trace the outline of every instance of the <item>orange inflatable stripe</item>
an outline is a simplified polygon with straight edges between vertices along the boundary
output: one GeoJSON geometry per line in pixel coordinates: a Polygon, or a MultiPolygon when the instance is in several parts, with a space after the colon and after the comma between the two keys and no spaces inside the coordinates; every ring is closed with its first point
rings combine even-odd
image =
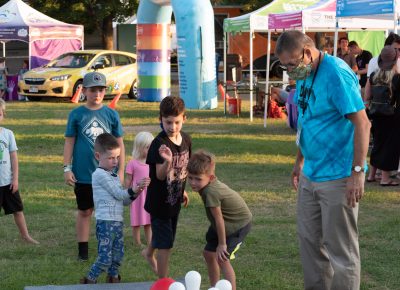
{"type": "Polygon", "coordinates": [[[154,50],[169,49],[171,44],[170,43],[170,37],[158,37],[150,36],[152,37],[146,36],[142,36],[137,38],[137,49],[148,50],[154,50]]]}
{"type": "Polygon", "coordinates": [[[154,36],[169,35],[170,33],[170,24],[137,24],[137,35],[138,37],[143,36],[154,36]]]}

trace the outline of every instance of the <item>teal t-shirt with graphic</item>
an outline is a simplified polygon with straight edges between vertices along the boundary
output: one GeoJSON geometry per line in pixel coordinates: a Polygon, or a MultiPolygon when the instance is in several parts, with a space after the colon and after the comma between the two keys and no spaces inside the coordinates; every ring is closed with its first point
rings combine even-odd
{"type": "Polygon", "coordinates": [[[341,59],[325,54],[321,62],[312,88],[312,92],[307,101],[306,97],[307,108],[303,110],[300,105],[302,99],[300,95],[302,86],[310,88],[315,71],[305,81],[297,81],[296,85],[297,89],[294,99],[298,107],[298,144],[304,157],[304,161],[303,174],[312,181],[319,182],[339,179],[350,176],[353,159],[353,147],[354,127],[350,120],[346,118],[346,115],[357,112],[364,109],[364,105],[361,96],[357,78],[355,74],[347,64],[341,59]]]}
{"type": "Polygon", "coordinates": [[[104,106],[97,110],[91,110],[82,105],[70,112],[68,119],[65,137],[75,137],[75,143],[73,153],[72,170],[78,183],[88,184],[92,184],[92,174],[98,166],[98,163],[94,155],[94,144],[96,137],[103,133],[109,133],[116,137],[123,137],[123,131],[119,116],[116,111],[104,106]]]}

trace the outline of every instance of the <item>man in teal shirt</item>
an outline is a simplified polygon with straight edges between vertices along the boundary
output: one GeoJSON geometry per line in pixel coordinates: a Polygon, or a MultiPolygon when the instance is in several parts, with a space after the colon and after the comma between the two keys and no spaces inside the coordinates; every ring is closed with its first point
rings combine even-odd
{"type": "Polygon", "coordinates": [[[297,209],[297,221],[301,260],[303,266],[305,289],[329,289],[352,290],[360,288],[360,264],[357,221],[358,215],[358,202],[364,193],[365,169],[370,127],[358,86],[358,80],[350,68],[343,60],[333,57],[318,50],[311,38],[299,31],[289,31],[282,34],[277,42],[275,53],[279,58],[283,67],[287,69],[290,78],[297,80],[295,100],[299,110],[297,139],[298,151],[292,175],[292,183],[298,192],[297,209]]]}

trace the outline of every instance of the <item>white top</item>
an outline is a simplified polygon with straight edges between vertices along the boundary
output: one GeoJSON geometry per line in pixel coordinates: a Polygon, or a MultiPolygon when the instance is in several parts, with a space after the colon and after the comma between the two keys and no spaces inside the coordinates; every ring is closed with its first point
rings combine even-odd
{"type": "Polygon", "coordinates": [[[379,68],[378,63],[378,57],[372,57],[374,58],[370,59],[368,66],[367,77],[369,78],[372,73],[379,68]]]}
{"type": "Polygon", "coordinates": [[[95,216],[97,220],[118,221],[123,221],[123,206],[131,203],[132,202],[129,195],[127,190],[123,189],[118,176],[114,173],[105,170],[101,168],[97,168],[92,175],[93,201],[94,199],[95,216]]]}
{"type": "Polygon", "coordinates": [[[5,186],[11,184],[12,180],[12,173],[11,164],[10,153],[18,150],[13,132],[11,130],[1,127],[0,128],[0,186],[5,186]]]}

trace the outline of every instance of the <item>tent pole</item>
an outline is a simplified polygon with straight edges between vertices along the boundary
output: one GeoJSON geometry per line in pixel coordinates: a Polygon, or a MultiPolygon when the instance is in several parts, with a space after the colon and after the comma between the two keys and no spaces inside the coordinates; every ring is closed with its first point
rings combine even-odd
{"type": "Polygon", "coordinates": [[[2,43],[2,48],[3,50],[2,55],[3,53],[3,58],[7,57],[6,56],[5,51],[6,47],[5,49],[5,42],[4,41],[0,42],[2,43]]]}
{"type": "Polygon", "coordinates": [[[226,92],[227,88],[226,84],[227,80],[227,74],[226,76],[227,71],[226,68],[227,50],[227,41],[228,33],[226,32],[224,32],[223,44],[224,46],[223,64],[224,76],[223,80],[224,92],[224,97],[223,95],[224,101],[224,115],[226,115],[226,100],[227,94],[226,92]]]}
{"type": "Polygon", "coordinates": [[[394,6],[393,9],[394,25],[394,33],[396,34],[398,33],[397,12],[397,1],[393,1],[394,6]]]}
{"type": "Polygon", "coordinates": [[[269,98],[269,78],[270,62],[271,42],[271,30],[268,29],[268,35],[267,52],[266,71],[265,93],[264,98],[264,128],[268,127],[267,126],[267,113],[269,98]]]}
{"type": "Polygon", "coordinates": [[[250,39],[250,74],[249,78],[250,96],[250,120],[252,123],[253,119],[253,37],[254,31],[250,29],[249,35],[250,39]]]}
{"type": "Polygon", "coordinates": [[[28,45],[28,58],[29,62],[28,60],[29,66],[29,71],[31,68],[32,59],[31,52],[31,40],[29,40],[28,45]]]}
{"type": "Polygon", "coordinates": [[[338,23],[339,19],[336,17],[335,33],[334,36],[334,54],[335,58],[337,55],[337,51],[338,35],[338,25],[339,27],[338,23]]]}

